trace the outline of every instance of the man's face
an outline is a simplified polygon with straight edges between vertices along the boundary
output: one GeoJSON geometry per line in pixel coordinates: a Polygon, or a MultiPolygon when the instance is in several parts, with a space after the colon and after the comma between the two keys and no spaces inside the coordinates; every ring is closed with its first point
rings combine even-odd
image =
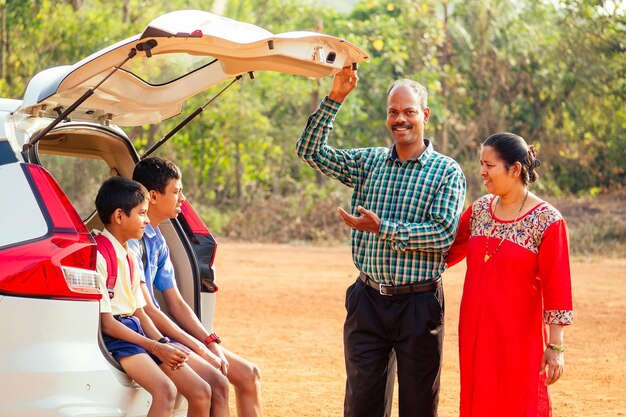
{"type": "Polygon", "coordinates": [[[164,193],[162,194],[154,190],[150,192],[151,200],[154,205],[151,210],[157,209],[155,210],[164,218],[175,218],[182,210],[181,206],[185,199],[183,192],[182,179],[170,179],[166,185],[164,193]]]}
{"type": "Polygon", "coordinates": [[[387,119],[386,124],[398,146],[418,144],[419,146],[423,141],[423,136],[424,126],[429,117],[429,108],[422,109],[420,104],[418,95],[410,88],[406,86],[398,86],[392,90],[387,99],[387,119]]]}

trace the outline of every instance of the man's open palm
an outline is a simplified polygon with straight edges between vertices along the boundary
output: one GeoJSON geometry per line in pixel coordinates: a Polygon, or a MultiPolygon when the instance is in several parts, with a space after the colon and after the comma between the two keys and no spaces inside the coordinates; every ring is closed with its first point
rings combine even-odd
{"type": "Polygon", "coordinates": [[[381,221],[379,217],[374,213],[358,205],[357,210],[362,216],[353,216],[340,207],[338,207],[338,212],[346,224],[352,228],[357,230],[370,232],[374,233],[378,233],[380,229],[381,221]]]}

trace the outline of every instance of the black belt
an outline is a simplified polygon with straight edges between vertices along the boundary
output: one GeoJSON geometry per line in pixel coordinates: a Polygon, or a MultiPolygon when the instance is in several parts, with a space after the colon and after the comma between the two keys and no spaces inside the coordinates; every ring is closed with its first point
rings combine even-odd
{"type": "Polygon", "coordinates": [[[428,281],[399,286],[395,286],[388,284],[380,284],[372,280],[367,274],[360,272],[359,278],[364,284],[369,286],[378,291],[381,295],[388,296],[407,295],[407,294],[427,292],[437,289],[441,284],[441,277],[428,281]]]}

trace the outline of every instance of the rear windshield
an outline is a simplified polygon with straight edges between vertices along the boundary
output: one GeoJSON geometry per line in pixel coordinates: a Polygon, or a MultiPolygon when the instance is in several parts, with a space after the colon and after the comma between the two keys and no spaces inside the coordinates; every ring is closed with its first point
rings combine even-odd
{"type": "Polygon", "coordinates": [[[131,60],[124,65],[122,69],[133,74],[145,82],[152,85],[163,85],[185,76],[203,67],[218,61],[216,59],[206,55],[198,56],[192,55],[185,53],[169,53],[162,55],[154,55],[148,59],[143,59],[131,60]]]}

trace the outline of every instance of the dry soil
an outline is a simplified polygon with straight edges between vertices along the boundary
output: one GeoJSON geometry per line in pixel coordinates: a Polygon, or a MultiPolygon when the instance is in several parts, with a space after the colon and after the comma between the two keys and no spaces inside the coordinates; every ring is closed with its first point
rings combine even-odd
{"type": "MultiPolygon", "coordinates": [[[[345,289],[355,280],[356,274],[348,247],[320,247],[220,242],[216,258],[217,278],[219,286],[215,326],[225,346],[258,364],[261,369],[265,417],[308,417],[341,416],[345,378],[342,341],[345,289]]],[[[609,417],[626,415],[626,260],[579,259],[572,262],[575,321],[566,331],[565,376],[551,388],[554,417],[609,417]]],[[[440,417],[458,416],[459,382],[457,347],[457,322],[465,266],[458,265],[444,274],[446,305],[446,326],[440,407],[440,417]]],[[[395,403],[393,416],[398,416],[395,403]]]]}

